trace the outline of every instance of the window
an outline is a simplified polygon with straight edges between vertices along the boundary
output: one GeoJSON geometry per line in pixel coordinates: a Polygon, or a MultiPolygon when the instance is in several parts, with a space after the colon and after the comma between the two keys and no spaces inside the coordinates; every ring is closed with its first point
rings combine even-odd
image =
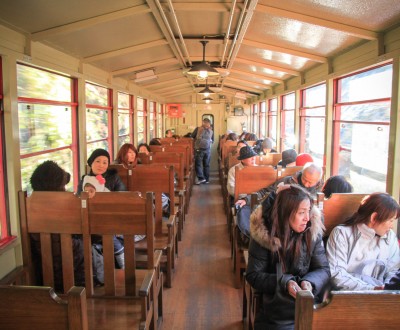
{"type": "Polygon", "coordinates": [[[78,180],[78,170],[76,120],[76,108],[78,103],[74,102],[76,97],[73,92],[75,90],[74,86],[76,82],[71,78],[58,74],[24,65],[17,64],[18,107],[19,127],[22,189],[31,192],[29,181],[30,177],[37,165],[49,159],[54,161],[65,170],[70,173],[72,177],[67,189],[72,191],[78,180]]]}
{"type": "Polygon", "coordinates": [[[281,122],[282,151],[284,150],[295,147],[296,141],[294,133],[295,99],[295,93],[291,93],[283,96],[282,97],[281,122]]]}
{"type": "Polygon", "coordinates": [[[268,137],[272,139],[274,141],[274,145],[277,146],[277,113],[278,107],[277,98],[274,98],[269,100],[268,119],[268,137]]]}
{"type": "Polygon", "coordinates": [[[146,125],[147,127],[146,118],[146,112],[145,105],[146,101],[143,98],[137,97],[137,122],[138,140],[138,144],[147,142],[147,138],[146,125]]]}
{"type": "Polygon", "coordinates": [[[101,86],[95,85],[90,83],[86,83],[86,109],[87,107],[86,121],[87,155],[90,155],[95,149],[100,148],[106,149],[112,156],[112,136],[111,132],[112,122],[112,105],[111,90],[101,86]]]}
{"type": "Polygon", "coordinates": [[[300,120],[300,151],[312,155],[314,162],[321,166],[323,165],[323,161],[325,137],[325,114],[326,92],[326,87],[325,83],[320,85],[305,89],[301,91],[300,120]]]}
{"type": "MultiPolygon", "coordinates": [[[[149,104],[149,130],[150,140],[156,137],[156,119],[155,106],[156,106],[155,102],[150,101],[149,104]]],[[[159,136],[162,137],[162,136],[163,135],[159,136]]]]}
{"type": "Polygon", "coordinates": [[[253,104],[253,111],[252,118],[253,116],[252,132],[256,134],[257,136],[259,135],[258,126],[258,104],[253,104]]]}
{"type": "Polygon", "coordinates": [[[262,139],[267,137],[266,132],[266,103],[267,102],[263,101],[261,102],[260,102],[259,127],[259,138],[262,139]]]}
{"type": "Polygon", "coordinates": [[[6,182],[5,167],[5,158],[3,158],[5,154],[3,137],[4,129],[4,121],[3,98],[3,94],[2,71],[2,62],[0,56],[0,156],[1,154],[0,161],[0,247],[10,242],[11,238],[9,227],[9,221],[7,213],[7,202],[5,192],[6,188],[5,186],[6,182]]]}
{"type": "Polygon", "coordinates": [[[164,136],[163,123],[163,105],[162,105],[159,103],[157,103],[157,133],[158,137],[162,137],[164,136]]]}
{"type": "Polygon", "coordinates": [[[333,144],[333,173],[344,175],[353,185],[355,192],[368,193],[378,191],[386,191],[386,180],[388,157],[389,131],[392,73],[392,65],[386,65],[377,68],[341,78],[335,81],[334,129],[333,144]]]}
{"type": "Polygon", "coordinates": [[[123,144],[128,143],[133,143],[133,101],[133,96],[125,93],[118,92],[118,148],[120,148],[123,144]]]}

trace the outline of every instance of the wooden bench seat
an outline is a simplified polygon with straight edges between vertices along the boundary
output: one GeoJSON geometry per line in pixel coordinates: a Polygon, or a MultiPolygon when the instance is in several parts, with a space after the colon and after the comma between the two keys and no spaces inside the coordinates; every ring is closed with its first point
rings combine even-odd
{"type": "Polygon", "coordinates": [[[0,285],[0,329],[8,329],[29,330],[33,329],[88,330],[87,310],[85,289],[81,287],[73,287],[64,295],[57,295],[52,288],[48,287],[28,286],[10,286],[0,285]]]}
{"type": "Polygon", "coordinates": [[[311,292],[307,291],[298,291],[296,299],[295,326],[295,330],[308,330],[317,329],[332,330],[341,329],[345,330],[356,329],[383,329],[387,330],[392,329],[399,329],[400,321],[400,291],[378,291],[332,291],[328,300],[318,305],[314,305],[314,298],[311,292]]]}
{"type": "Polygon", "coordinates": [[[124,315],[125,320],[135,328],[157,329],[162,320],[162,308],[159,304],[162,299],[162,276],[156,263],[160,258],[160,253],[147,255],[148,262],[146,270],[136,270],[134,235],[146,235],[148,243],[154,242],[153,203],[153,193],[148,193],[144,199],[138,193],[126,192],[116,192],[98,193],[89,201],[87,193],[83,192],[80,199],[70,192],[34,192],[28,198],[24,192],[19,192],[24,264],[28,269],[30,284],[35,284],[34,269],[30,247],[30,234],[40,235],[42,268],[44,285],[53,286],[54,280],[52,234],[60,235],[60,244],[62,267],[62,282],[65,293],[74,285],[74,257],[72,235],[80,235],[83,241],[84,275],[88,309],[88,321],[90,329],[113,328],[117,321],[114,313],[109,312],[112,308],[105,310],[104,305],[124,305],[132,312],[124,315]],[[100,235],[102,239],[104,266],[104,287],[96,287],[93,278],[92,247],[91,240],[93,235],[100,235]],[[125,254],[125,270],[115,269],[113,235],[120,234],[124,236],[125,254]]]}

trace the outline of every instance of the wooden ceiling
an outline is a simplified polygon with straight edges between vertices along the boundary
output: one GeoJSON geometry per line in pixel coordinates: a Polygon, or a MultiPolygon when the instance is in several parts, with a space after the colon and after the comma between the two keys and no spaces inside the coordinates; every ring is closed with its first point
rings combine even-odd
{"type": "Polygon", "coordinates": [[[167,102],[190,103],[193,94],[206,86],[204,82],[186,73],[193,64],[202,60],[203,49],[200,40],[208,40],[205,50],[205,59],[220,72],[219,76],[208,80],[210,88],[227,98],[232,98],[238,90],[248,96],[258,95],[294,76],[299,76],[303,72],[350,48],[372,40],[379,40],[383,33],[400,22],[400,1],[388,0],[236,0],[229,1],[217,0],[146,0],[70,0],[66,1],[48,0],[1,0],[0,5],[0,23],[27,35],[32,42],[40,42],[80,59],[83,63],[87,63],[107,71],[114,77],[121,77],[134,82],[140,72],[152,70],[158,79],[136,83],[154,94],[161,96],[167,102]]]}

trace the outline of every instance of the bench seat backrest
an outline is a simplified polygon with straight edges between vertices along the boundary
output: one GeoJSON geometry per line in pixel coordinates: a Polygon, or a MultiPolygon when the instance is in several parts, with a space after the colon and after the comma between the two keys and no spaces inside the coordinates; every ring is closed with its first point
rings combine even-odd
{"type": "Polygon", "coordinates": [[[319,305],[314,305],[314,298],[310,291],[299,291],[296,298],[295,327],[296,330],[301,330],[322,329],[326,330],[347,329],[399,329],[400,321],[400,291],[378,291],[332,291],[331,296],[327,301],[319,305]]]}

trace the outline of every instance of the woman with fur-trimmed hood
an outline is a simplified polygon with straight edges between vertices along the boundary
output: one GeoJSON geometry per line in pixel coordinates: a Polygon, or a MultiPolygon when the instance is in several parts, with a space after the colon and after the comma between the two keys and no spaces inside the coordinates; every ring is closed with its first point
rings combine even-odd
{"type": "Polygon", "coordinates": [[[286,185],[279,188],[277,193],[271,193],[267,199],[252,213],[250,220],[250,229],[251,239],[249,249],[249,260],[246,275],[246,279],[252,287],[263,293],[263,312],[256,317],[255,329],[294,329],[295,302],[297,290],[311,290],[315,297],[322,296],[323,290],[329,282],[330,274],[329,266],[322,240],[323,226],[319,210],[315,207],[309,193],[303,188],[298,185],[286,185]]]}

